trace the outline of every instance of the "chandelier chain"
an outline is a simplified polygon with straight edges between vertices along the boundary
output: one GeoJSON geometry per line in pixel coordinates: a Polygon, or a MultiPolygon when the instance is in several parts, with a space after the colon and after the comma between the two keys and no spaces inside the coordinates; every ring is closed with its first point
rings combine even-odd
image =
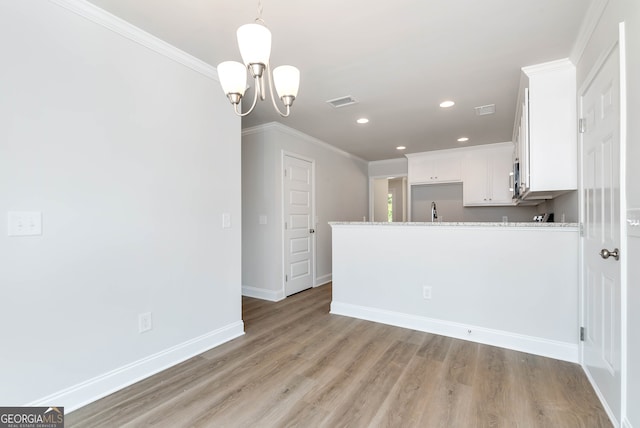
{"type": "Polygon", "coordinates": [[[262,1],[260,0],[258,0],[257,13],[257,17],[255,21],[256,22],[262,23],[264,26],[264,21],[262,17],[263,10],[262,1]]]}

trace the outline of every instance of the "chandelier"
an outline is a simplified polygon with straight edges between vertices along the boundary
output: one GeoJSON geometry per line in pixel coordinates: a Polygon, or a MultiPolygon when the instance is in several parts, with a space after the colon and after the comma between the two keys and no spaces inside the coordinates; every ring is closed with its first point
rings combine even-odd
{"type": "Polygon", "coordinates": [[[271,71],[269,60],[271,49],[271,32],[264,24],[261,1],[258,0],[258,16],[253,24],[247,24],[238,28],[237,33],[238,45],[244,64],[236,61],[226,61],[219,64],[217,70],[220,82],[224,92],[233,106],[235,113],[239,116],[245,116],[251,113],[256,106],[258,98],[265,101],[267,89],[265,83],[265,74],[271,99],[274,107],[282,117],[287,117],[290,113],[290,108],[298,93],[300,74],[298,68],[288,65],[280,66],[271,71]],[[239,104],[247,88],[247,72],[254,79],[255,85],[253,102],[249,110],[242,114],[239,108],[239,104]],[[274,84],[278,95],[286,109],[285,113],[281,112],[275,100],[273,88],[274,84]]]}

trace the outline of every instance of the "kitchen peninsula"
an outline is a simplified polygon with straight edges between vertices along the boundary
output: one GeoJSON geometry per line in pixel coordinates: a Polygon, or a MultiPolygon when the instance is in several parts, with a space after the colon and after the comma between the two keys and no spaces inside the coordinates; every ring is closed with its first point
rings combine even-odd
{"type": "Polygon", "coordinates": [[[333,246],[333,293],[331,313],[338,314],[464,339],[574,362],[578,362],[578,263],[579,237],[577,223],[400,223],[332,222],[333,246]]]}

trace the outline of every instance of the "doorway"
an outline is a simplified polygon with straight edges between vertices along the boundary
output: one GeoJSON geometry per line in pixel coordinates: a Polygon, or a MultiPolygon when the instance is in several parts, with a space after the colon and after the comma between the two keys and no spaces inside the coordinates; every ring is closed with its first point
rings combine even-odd
{"type": "Polygon", "coordinates": [[[372,222],[407,222],[407,176],[400,177],[374,177],[370,179],[370,202],[369,217],[372,222]]]}

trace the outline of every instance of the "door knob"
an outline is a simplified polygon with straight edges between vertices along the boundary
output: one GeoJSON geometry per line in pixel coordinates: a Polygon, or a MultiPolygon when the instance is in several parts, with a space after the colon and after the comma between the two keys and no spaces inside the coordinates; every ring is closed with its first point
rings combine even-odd
{"type": "Polygon", "coordinates": [[[309,232],[310,233],[312,234],[316,232],[315,231],[314,229],[310,229],[309,232]]]}
{"type": "Polygon", "coordinates": [[[610,251],[606,249],[602,249],[600,252],[600,256],[604,259],[608,259],[611,256],[615,258],[615,260],[619,260],[619,252],[618,248],[616,248],[612,251],[610,251]]]}

